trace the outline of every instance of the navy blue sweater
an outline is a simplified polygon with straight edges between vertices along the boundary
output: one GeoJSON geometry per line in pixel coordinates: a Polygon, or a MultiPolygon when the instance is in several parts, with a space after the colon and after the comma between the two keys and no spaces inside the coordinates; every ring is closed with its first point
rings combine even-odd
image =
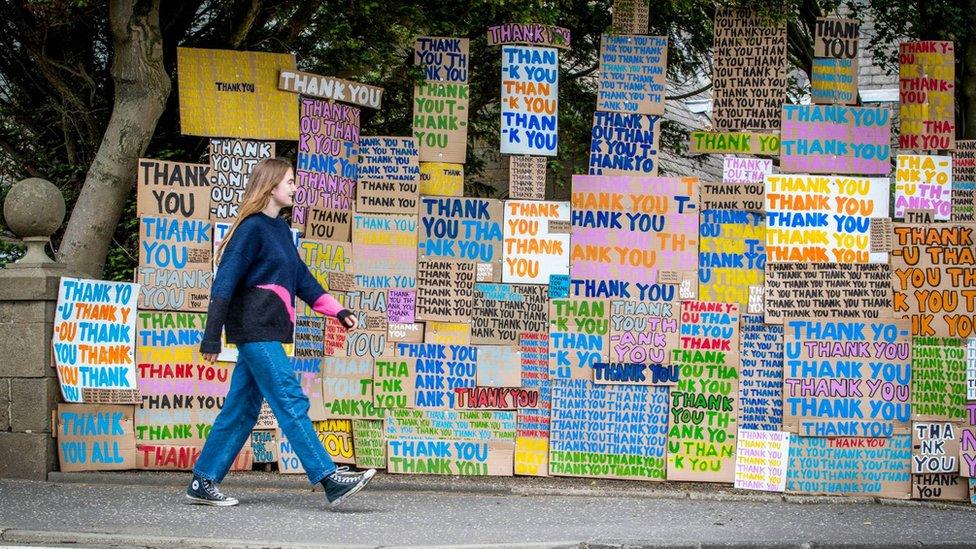
{"type": "Polygon", "coordinates": [[[225,242],[216,277],[212,286],[206,326],[200,349],[202,353],[219,353],[221,348],[221,330],[226,326],[227,341],[231,343],[266,341],[292,342],[295,318],[294,299],[296,295],[319,313],[345,320],[351,314],[326,292],[311,274],[295,248],[290,229],[283,219],[258,213],[248,217],[241,222],[229,241],[225,242]]]}

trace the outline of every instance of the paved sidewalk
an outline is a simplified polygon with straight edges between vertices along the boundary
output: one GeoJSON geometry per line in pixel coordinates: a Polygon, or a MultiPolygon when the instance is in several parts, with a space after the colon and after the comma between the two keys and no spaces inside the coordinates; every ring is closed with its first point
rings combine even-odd
{"type": "Polygon", "coordinates": [[[889,547],[940,544],[944,546],[976,546],[976,510],[967,505],[932,505],[909,502],[880,504],[870,500],[765,497],[702,485],[628,483],[579,479],[467,479],[380,475],[368,489],[335,512],[327,510],[321,491],[312,492],[302,478],[250,473],[229,477],[222,487],[243,502],[232,509],[191,506],[183,502],[182,487],[187,475],[167,473],[55,474],[56,482],[0,481],[0,543],[45,544],[72,543],[103,546],[329,546],[333,547],[456,546],[604,547],[609,546],[695,547],[708,546],[824,547],[831,546],[889,547]],[[518,495],[512,490],[519,485],[525,494],[535,491],[536,495],[518,495]],[[707,498],[706,493],[727,495],[707,498]]]}

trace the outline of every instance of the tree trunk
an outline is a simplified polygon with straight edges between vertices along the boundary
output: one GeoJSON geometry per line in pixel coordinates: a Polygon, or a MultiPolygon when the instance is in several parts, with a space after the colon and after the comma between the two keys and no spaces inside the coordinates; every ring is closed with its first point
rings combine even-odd
{"type": "Polygon", "coordinates": [[[114,104],[111,117],[70,218],[58,254],[58,259],[67,264],[74,274],[96,278],[101,277],[110,244],[125,202],[134,185],[138,160],[144,153],[152,137],[171,90],[170,78],[163,66],[163,46],[159,23],[159,0],[110,0],[109,17],[113,48],[112,73],[114,88],[114,104]]]}

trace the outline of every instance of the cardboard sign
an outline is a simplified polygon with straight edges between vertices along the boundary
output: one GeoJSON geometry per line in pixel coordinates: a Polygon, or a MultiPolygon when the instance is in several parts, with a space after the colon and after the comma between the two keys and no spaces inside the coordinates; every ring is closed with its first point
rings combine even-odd
{"type": "Polygon", "coordinates": [[[359,420],[352,420],[355,462],[356,468],[386,468],[386,442],[382,420],[359,420]]]}
{"type": "Polygon", "coordinates": [[[591,143],[588,174],[593,175],[607,175],[635,173],[654,176],[658,173],[658,156],[661,117],[653,115],[629,114],[595,111],[591,135],[591,143]]]}
{"type": "Polygon", "coordinates": [[[552,413],[549,467],[550,475],[664,481],[666,474],[666,448],[669,411],[669,389],[664,387],[628,386],[595,386],[590,380],[576,379],[553,379],[552,384],[552,413]]]}
{"type": "Polygon", "coordinates": [[[547,158],[541,157],[515,155],[510,157],[509,170],[509,196],[514,199],[545,200],[547,158]]]}
{"type": "Polygon", "coordinates": [[[357,184],[357,190],[356,211],[362,213],[376,213],[409,214],[417,211],[417,197],[418,187],[416,183],[403,181],[377,181],[360,179],[357,184]]]}
{"type": "Polygon", "coordinates": [[[909,325],[902,321],[879,321],[798,319],[788,321],[784,327],[785,356],[784,389],[784,429],[805,436],[838,436],[887,437],[907,429],[911,414],[911,366],[909,325]]]}
{"type": "Polygon", "coordinates": [[[765,271],[765,295],[764,300],[765,322],[773,324],[782,324],[785,319],[803,317],[829,318],[834,317],[877,319],[891,316],[892,291],[891,270],[887,264],[795,263],[767,263],[765,271]]]}
{"type": "Polygon", "coordinates": [[[960,465],[960,475],[964,477],[971,478],[976,477],[976,404],[972,403],[967,403],[966,408],[966,418],[961,424],[961,430],[959,435],[961,440],[960,453],[961,458],[960,465]]]}
{"type": "Polygon", "coordinates": [[[324,317],[324,336],[323,356],[346,356],[348,330],[336,318],[324,317]]]}
{"type": "Polygon", "coordinates": [[[649,3],[642,0],[614,0],[611,11],[612,19],[612,26],[615,34],[643,34],[648,31],[649,23],[649,3]]]}
{"type": "Polygon", "coordinates": [[[969,337],[966,349],[966,363],[967,395],[966,399],[971,401],[976,399],[976,337],[969,337]]]}
{"type": "Polygon", "coordinates": [[[786,101],[787,77],[787,35],[785,21],[770,28],[757,12],[718,6],[715,11],[712,80],[713,84],[712,95],[713,99],[712,122],[715,130],[738,131],[776,131],[780,125],[780,108],[786,101]]]}
{"type": "Polygon", "coordinates": [[[538,406],[539,402],[539,391],[535,389],[524,389],[520,387],[479,387],[470,388],[459,388],[455,389],[456,398],[455,403],[455,409],[476,410],[514,410],[538,406]]]}
{"type": "Polygon", "coordinates": [[[278,459],[278,445],[277,434],[275,430],[256,430],[251,432],[250,447],[254,463],[277,463],[278,459]]]}
{"type": "Polygon", "coordinates": [[[516,346],[506,346],[485,345],[477,347],[477,383],[478,387],[502,388],[507,387],[520,387],[522,378],[520,354],[516,346]]]}
{"type": "Polygon", "coordinates": [[[749,304],[750,287],[764,284],[766,227],[764,216],[747,211],[705,210],[701,214],[698,262],[698,291],[700,300],[738,303],[744,307],[749,304]]]}
{"type": "Polygon", "coordinates": [[[739,307],[733,304],[693,301],[683,301],[680,326],[681,348],[673,351],[672,362],[681,365],[677,387],[671,389],[671,415],[669,419],[668,446],[668,478],[674,480],[691,480],[705,482],[728,482],[734,479],[734,466],[738,407],[739,307]]]}
{"type": "Polygon", "coordinates": [[[526,333],[521,334],[519,345],[521,356],[523,390],[530,396],[534,390],[538,395],[538,403],[533,407],[519,409],[516,437],[515,470],[516,475],[547,476],[549,468],[548,460],[551,410],[552,386],[548,373],[548,335],[543,333],[526,333]]]}
{"type": "Polygon", "coordinates": [[[425,327],[422,342],[446,345],[471,345],[471,326],[470,322],[460,323],[454,323],[434,321],[429,321],[423,324],[425,327]]]}
{"type": "Polygon", "coordinates": [[[283,70],[279,72],[278,89],[303,95],[342,102],[374,109],[380,109],[382,101],[383,89],[334,77],[322,76],[294,70],[283,70]]]}
{"type": "MultiPolygon", "coordinates": [[[[634,380],[618,371],[597,366],[594,371],[596,383],[625,383],[673,385],[677,380],[677,375],[649,375],[653,373],[659,374],[658,370],[651,366],[671,363],[671,351],[679,347],[678,321],[680,316],[675,302],[639,302],[613,299],[610,303],[609,362],[614,363],[647,365],[647,368],[636,368],[638,376],[644,379],[634,380]]],[[[676,373],[675,369],[668,373],[676,373]]]]}
{"type": "Polygon", "coordinates": [[[430,320],[446,322],[469,322],[472,316],[473,296],[473,289],[475,281],[475,263],[468,261],[458,261],[421,259],[418,263],[415,315],[420,320],[430,320]]]}
{"type": "Polygon", "coordinates": [[[422,68],[425,81],[453,82],[468,83],[468,70],[470,65],[469,50],[469,39],[465,38],[435,37],[418,37],[415,43],[414,54],[414,64],[422,68]]]}
{"type": "Polygon", "coordinates": [[[497,442],[514,442],[516,413],[512,411],[457,411],[453,410],[435,411],[423,410],[391,409],[386,411],[385,422],[385,435],[390,439],[411,439],[432,437],[440,439],[497,442]]]}
{"type": "Polygon", "coordinates": [[[427,259],[439,258],[466,261],[492,265],[492,275],[490,281],[499,281],[501,277],[503,242],[503,210],[501,201],[492,199],[436,197],[422,197],[420,201],[420,227],[418,249],[420,256],[427,259]]]}
{"type": "Polygon", "coordinates": [[[905,218],[908,210],[931,210],[935,221],[949,221],[952,214],[952,156],[911,155],[898,155],[896,175],[894,215],[895,219],[905,218]]]}
{"type": "Polygon", "coordinates": [[[355,279],[357,286],[365,288],[391,288],[398,289],[416,287],[417,259],[417,217],[408,215],[356,214],[353,217],[353,250],[355,279]]]}
{"type": "Polygon", "coordinates": [[[395,323],[391,322],[388,326],[388,343],[424,343],[425,327],[424,323],[395,323]]]}
{"type": "Polygon", "coordinates": [[[204,220],[192,220],[162,217],[145,217],[139,219],[139,263],[136,275],[140,290],[138,304],[140,309],[158,310],[207,311],[213,276],[211,266],[212,242],[212,223],[204,220]]]}
{"type": "Polygon", "coordinates": [[[887,254],[870,252],[870,218],[888,218],[890,182],[887,178],[873,178],[834,176],[790,175],[769,175],[766,179],[766,242],[767,262],[789,261],[830,263],[881,263],[887,261],[887,254]]]}
{"type": "Polygon", "coordinates": [[[413,323],[415,320],[415,314],[416,292],[412,290],[389,290],[387,293],[387,318],[389,323],[413,323]]]}
{"type": "Polygon", "coordinates": [[[374,406],[373,381],[374,366],[372,358],[327,357],[322,360],[322,401],[328,418],[371,419],[380,419],[386,416],[384,411],[374,406]]]}
{"type": "Polygon", "coordinates": [[[735,464],[734,487],[740,489],[780,492],[785,491],[790,450],[790,433],[779,431],[763,431],[740,428],[737,433],[737,442],[735,464]]]}
{"type": "Polygon", "coordinates": [[[311,420],[316,421],[327,419],[327,414],[322,396],[323,377],[322,372],[322,358],[311,358],[295,357],[290,360],[295,377],[299,383],[303,393],[309,400],[309,408],[308,415],[311,420]]]}
{"type": "Polygon", "coordinates": [[[956,142],[956,149],[952,155],[952,221],[959,222],[969,222],[976,221],[976,140],[961,140],[956,142]]]}
{"type": "Polygon", "coordinates": [[[664,115],[668,38],[663,36],[617,35],[605,34],[601,38],[599,81],[597,93],[597,111],[664,115]]]}
{"type": "Polygon", "coordinates": [[[924,474],[932,474],[955,473],[959,472],[960,444],[960,433],[959,426],[946,422],[934,423],[912,422],[912,444],[913,450],[911,470],[913,475],[924,474]]]}
{"type": "Polygon", "coordinates": [[[781,170],[785,173],[824,173],[873,174],[886,175],[891,171],[890,122],[890,111],[886,108],[851,107],[835,105],[783,105],[780,148],[781,170]]]}
{"type": "Polygon", "coordinates": [[[570,234],[550,234],[548,226],[549,220],[570,221],[570,202],[508,200],[504,205],[503,242],[504,240],[502,282],[509,283],[548,284],[552,275],[569,275],[570,234]]]}
{"type": "Polygon", "coordinates": [[[421,162],[464,163],[466,158],[469,97],[469,85],[457,83],[426,82],[414,87],[413,121],[412,133],[419,147],[419,158],[421,162]]]}
{"type": "Polygon", "coordinates": [[[923,474],[919,475],[912,475],[912,499],[952,501],[969,501],[969,489],[967,479],[956,474],[923,474]]]}
{"type": "Polygon", "coordinates": [[[177,52],[178,90],[181,134],[188,135],[276,140],[294,140],[298,138],[298,106],[293,95],[278,89],[278,73],[283,70],[295,70],[295,55],[287,54],[178,47],[177,52]]]}
{"type": "Polygon", "coordinates": [[[609,344],[609,308],[606,300],[584,299],[554,299],[550,301],[549,320],[549,363],[550,377],[554,379],[576,379],[589,381],[593,379],[592,367],[598,363],[607,363],[609,344]]]}
{"type": "Polygon", "coordinates": [[[212,188],[209,203],[209,218],[216,221],[221,220],[233,221],[238,216],[238,209],[243,198],[250,175],[255,165],[262,160],[275,157],[275,144],[270,142],[261,142],[236,139],[210,139],[210,169],[212,177],[212,188]]]}
{"type": "Polygon", "coordinates": [[[782,326],[765,324],[762,315],[740,315],[740,344],[741,362],[739,384],[739,412],[738,421],[740,430],[747,429],[766,431],[778,431],[782,429],[783,417],[783,359],[784,347],[782,326]]]}
{"type": "MultiPolygon", "coordinates": [[[[334,462],[342,464],[355,464],[352,424],[351,420],[334,419],[323,421],[312,421],[313,427],[319,440],[334,462]]],[[[292,444],[279,428],[276,433],[278,440],[278,471],[283,474],[302,474],[306,472],[292,444]]]]}
{"type": "Polygon", "coordinates": [[[324,354],[325,324],[325,318],[320,316],[316,317],[310,316],[296,316],[294,336],[294,356],[301,358],[323,358],[324,354]]]}
{"type": "Polygon", "coordinates": [[[817,57],[839,59],[856,59],[858,55],[858,43],[860,28],[860,21],[853,19],[829,18],[817,18],[814,33],[814,55],[817,57]]]}
{"type": "Polygon", "coordinates": [[[747,183],[749,184],[700,182],[699,187],[701,210],[732,210],[765,213],[765,192],[764,183],[747,183]]]}
{"type": "Polygon", "coordinates": [[[102,395],[110,401],[139,402],[136,387],[136,371],[133,366],[136,338],[136,302],[139,291],[138,284],[61,277],[59,286],[57,305],[55,310],[52,339],[53,357],[63,398],[68,402],[100,402],[85,398],[85,389],[106,390],[109,394],[102,395]]]}
{"type": "Polygon", "coordinates": [[[464,169],[462,164],[439,162],[420,162],[419,194],[427,196],[463,196],[464,169]]]}
{"type": "Polygon", "coordinates": [[[728,155],[723,158],[723,182],[739,184],[763,183],[766,176],[772,173],[772,160],[746,157],[739,157],[728,155]]]}
{"type": "Polygon", "coordinates": [[[373,358],[373,395],[375,408],[414,408],[416,377],[416,359],[408,357],[383,357],[373,358]]]}
{"type": "Polygon", "coordinates": [[[811,99],[814,104],[822,104],[855,105],[858,100],[858,64],[857,59],[814,58],[811,73],[811,99]]]}
{"type": "Polygon", "coordinates": [[[346,308],[350,310],[358,317],[359,325],[356,330],[380,331],[385,332],[387,328],[388,317],[387,306],[387,290],[379,289],[367,289],[357,288],[354,290],[346,293],[346,308]]]}
{"type": "MultiPolygon", "coordinates": [[[[193,469],[201,453],[202,447],[198,446],[172,444],[158,444],[136,443],[136,465],[139,470],[170,470],[189,471],[193,469]]],[[[229,471],[250,471],[253,466],[253,456],[249,445],[245,444],[230,465],[229,471]]]]}
{"type": "Polygon", "coordinates": [[[725,132],[691,131],[690,136],[690,142],[689,153],[694,154],[720,153],[727,154],[749,154],[769,156],[778,156],[780,149],[780,138],[778,133],[725,132]]]}
{"type": "Polygon", "coordinates": [[[964,340],[956,338],[923,337],[917,336],[912,338],[912,419],[927,421],[960,421],[965,419],[967,395],[966,374],[966,345],[964,340]]]}
{"type": "Polygon", "coordinates": [[[136,410],[136,439],[139,443],[201,447],[224,402],[233,370],[233,363],[218,362],[212,365],[205,363],[199,353],[199,344],[206,320],[206,314],[196,313],[139,311],[136,336],[138,341],[137,352],[138,386],[143,405],[136,410]]]}
{"type": "Polygon", "coordinates": [[[976,335],[976,290],[972,289],[972,272],[959,267],[976,264],[974,232],[976,225],[970,224],[927,226],[895,224],[895,249],[891,251],[892,284],[895,316],[912,319],[912,335],[967,338],[976,335]]]}
{"type": "Polygon", "coordinates": [[[396,350],[399,357],[417,359],[415,365],[413,390],[415,395],[414,407],[426,409],[450,409],[454,407],[454,389],[460,387],[476,387],[477,353],[478,349],[474,346],[397,343],[396,350]]]}
{"type": "Polygon", "coordinates": [[[899,148],[921,150],[951,150],[955,148],[955,72],[954,45],[952,41],[923,41],[919,42],[904,42],[899,44],[899,108],[900,125],[899,148]]]}
{"type": "Polygon", "coordinates": [[[544,286],[537,285],[476,283],[474,286],[473,313],[470,325],[471,329],[471,343],[478,345],[517,345],[524,332],[546,333],[548,329],[548,297],[544,286]]]}
{"type": "Polygon", "coordinates": [[[273,430],[277,428],[277,419],[266,400],[261,403],[262,405],[254,429],[259,430],[273,430]]]}
{"type": "Polygon", "coordinates": [[[874,496],[902,499],[907,499],[911,491],[910,463],[911,459],[911,436],[906,434],[883,438],[824,437],[791,437],[790,460],[787,484],[788,492],[821,495],[841,495],[874,496]]]}
{"type": "Polygon", "coordinates": [[[488,27],[488,46],[507,44],[528,44],[567,49],[570,49],[571,34],[569,29],[533,23],[529,24],[511,23],[507,24],[497,25],[488,27]]]}
{"type": "Polygon", "coordinates": [[[187,219],[208,219],[210,214],[211,186],[212,177],[209,166],[201,164],[193,164],[140,158],[137,173],[137,217],[156,216],[169,216],[187,219]]]}
{"type": "Polygon", "coordinates": [[[134,469],[136,465],[136,456],[134,426],[134,407],[130,406],[59,404],[57,410],[57,422],[55,426],[57,441],[59,462],[61,471],[116,470],[134,469]]]}
{"type": "Polygon", "coordinates": [[[571,273],[573,282],[583,281],[583,286],[594,286],[594,292],[586,291],[587,297],[644,297],[647,287],[658,285],[658,272],[662,270],[692,271],[696,268],[698,251],[698,210],[695,178],[662,178],[627,176],[590,176],[574,175],[572,198],[571,273]]]}
{"type": "MultiPolygon", "coordinates": [[[[298,227],[307,227],[314,211],[351,211],[358,174],[358,149],[360,137],[360,110],[355,107],[308,98],[302,98],[301,105],[300,133],[295,177],[296,189],[292,214],[292,224],[298,227]]],[[[326,231],[325,235],[316,238],[340,239],[326,231]]],[[[329,219],[337,226],[348,219],[329,219]]],[[[315,223],[323,223],[320,217],[315,219],[315,223]]]]}
{"type": "Polygon", "coordinates": [[[398,440],[389,439],[387,449],[388,462],[387,473],[398,473],[436,474],[470,476],[512,476],[515,442],[456,441],[437,439],[422,439],[398,440]]]}
{"type": "Polygon", "coordinates": [[[502,50],[501,114],[500,137],[502,154],[556,156],[558,144],[558,53],[556,49],[518,46],[504,46],[502,50]]]}
{"type": "Polygon", "coordinates": [[[410,137],[370,136],[361,136],[359,142],[358,175],[360,179],[368,179],[376,181],[390,181],[417,182],[420,173],[419,162],[419,154],[415,138],[410,137]]]}

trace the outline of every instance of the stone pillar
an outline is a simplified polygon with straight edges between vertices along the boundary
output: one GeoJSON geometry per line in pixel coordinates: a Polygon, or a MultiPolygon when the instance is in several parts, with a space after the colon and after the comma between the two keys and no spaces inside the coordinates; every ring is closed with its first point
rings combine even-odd
{"type": "Polygon", "coordinates": [[[27,254],[20,260],[0,270],[0,478],[16,478],[46,480],[48,472],[57,468],[57,454],[52,432],[52,414],[60,399],[60,391],[52,356],[52,329],[60,277],[66,274],[63,266],[46,257],[44,246],[63,221],[65,213],[64,200],[57,188],[45,180],[33,178],[16,183],[7,196],[3,211],[7,225],[28,245],[27,254]]]}

